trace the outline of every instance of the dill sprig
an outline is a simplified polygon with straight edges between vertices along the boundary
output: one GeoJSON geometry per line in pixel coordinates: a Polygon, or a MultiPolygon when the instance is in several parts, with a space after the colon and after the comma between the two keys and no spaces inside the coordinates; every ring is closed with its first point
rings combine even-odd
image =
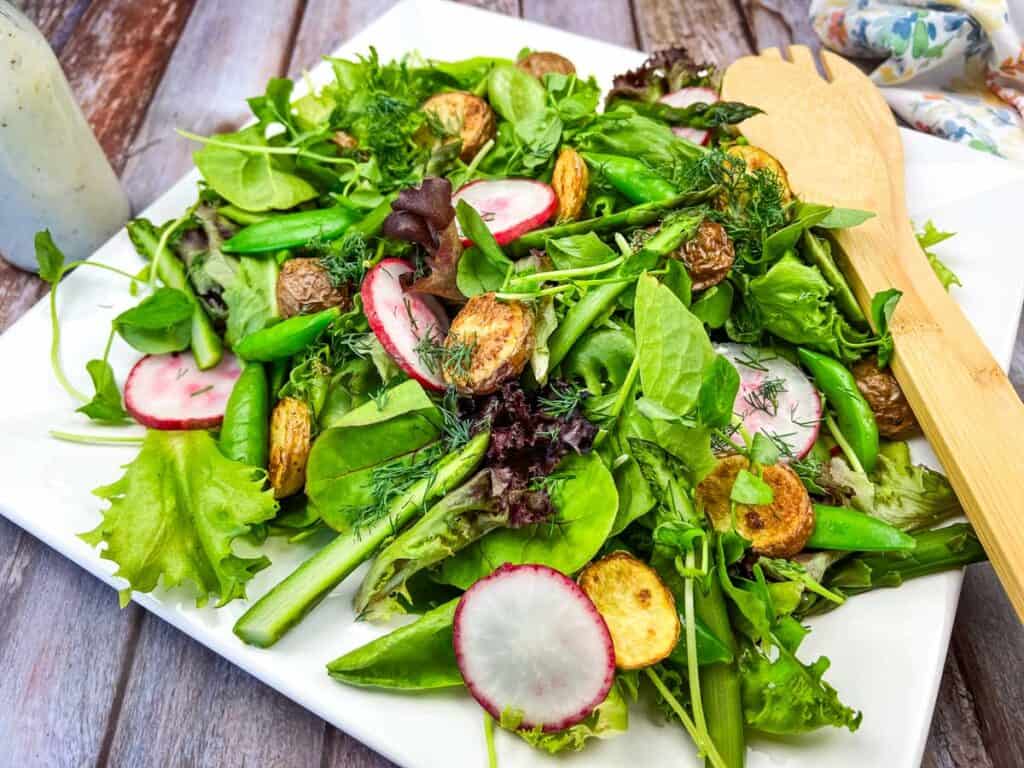
{"type": "Polygon", "coordinates": [[[785,379],[778,378],[767,378],[761,381],[759,385],[747,393],[743,399],[754,411],[759,411],[773,417],[777,415],[779,406],[778,396],[787,390],[785,379]]]}
{"type": "Polygon", "coordinates": [[[537,401],[542,411],[547,415],[553,418],[566,418],[581,406],[582,401],[589,395],[589,391],[573,383],[561,383],[553,382],[548,386],[549,396],[540,395],[537,401]]]}
{"type": "Polygon", "coordinates": [[[364,234],[357,232],[348,232],[338,241],[331,243],[324,243],[314,240],[308,242],[306,248],[322,252],[318,261],[327,273],[332,285],[336,287],[348,283],[359,284],[364,276],[367,261],[373,256],[364,234]]]}
{"type": "Polygon", "coordinates": [[[446,341],[442,342],[436,336],[428,334],[420,338],[414,349],[420,359],[432,374],[437,375],[444,373],[453,379],[460,380],[468,377],[471,367],[473,354],[477,345],[475,337],[468,341],[456,335],[449,335],[446,341]]]}

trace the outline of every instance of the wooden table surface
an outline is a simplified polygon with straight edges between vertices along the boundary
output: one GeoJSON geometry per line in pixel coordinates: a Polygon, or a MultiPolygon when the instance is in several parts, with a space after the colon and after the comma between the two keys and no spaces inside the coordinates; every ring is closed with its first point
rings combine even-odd
{"type": "MultiPolygon", "coordinates": [[[[387,766],[389,762],[135,605],[119,610],[114,591],[6,521],[0,518],[0,766],[387,766]]],[[[176,125],[204,134],[235,128],[248,117],[244,98],[262,92],[268,77],[299,74],[390,7],[392,0],[15,0],[48,36],[99,139],[138,212],[191,167],[191,146],[172,132],[176,125]]],[[[930,767],[1019,768],[1024,763],[1024,634],[987,563],[968,570],[924,762],[930,767]]],[[[807,20],[806,2],[788,0],[475,0],[473,4],[619,44],[649,50],[681,42],[698,59],[724,64],[755,49],[795,41],[818,47],[807,20]]],[[[45,292],[41,281],[0,262],[0,331],[12,323],[45,292]]],[[[1012,374],[1019,393],[1024,391],[1024,334],[1019,330],[1012,374]]]]}

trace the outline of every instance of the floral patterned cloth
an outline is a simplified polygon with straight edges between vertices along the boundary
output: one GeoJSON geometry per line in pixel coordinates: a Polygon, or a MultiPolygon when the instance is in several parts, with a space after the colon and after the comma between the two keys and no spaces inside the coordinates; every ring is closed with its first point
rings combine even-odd
{"type": "Polygon", "coordinates": [[[880,86],[894,112],[918,129],[1003,157],[1024,161],[1024,46],[1020,37],[1024,27],[1024,0],[948,0],[940,3],[927,0],[812,0],[810,11],[813,26],[827,46],[848,57],[885,58],[870,77],[880,86]]]}

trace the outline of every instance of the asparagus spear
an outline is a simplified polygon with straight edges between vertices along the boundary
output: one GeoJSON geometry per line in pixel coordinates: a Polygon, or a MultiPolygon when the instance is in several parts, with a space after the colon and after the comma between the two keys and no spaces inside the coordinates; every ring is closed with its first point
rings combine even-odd
{"type": "MultiPolygon", "coordinates": [[[[187,278],[184,267],[179,259],[165,250],[159,261],[158,276],[167,286],[183,292],[192,299],[194,306],[193,310],[191,347],[198,366],[202,369],[212,368],[220,361],[223,350],[222,341],[216,332],[210,319],[202,307],[187,278]]],[[[145,219],[136,219],[128,223],[127,228],[131,240],[138,253],[152,263],[155,258],[160,239],[158,232],[152,223],[145,219]]]]}
{"type": "Polygon", "coordinates": [[[489,433],[484,432],[475,436],[459,451],[440,460],[432,475],[419,481],[391,502],[388,513],[359,530],[341,534],[299,567],[251,607],[235,624],[234,633],[245,642],[260,647],[270,647],[296,624],[357,567],[372,555],[391,536],[430,502],[460,484],[476,467],[482,459],[489,442],[489,433]]]}
{"type": "Polygon", "coordinates": [[[509,253],[514,257],[524,256],[533,248],[543,248],[548,240],[573,235],[585,234],[590,232],[601,233],[642,226],[655,222],[667,212],[679,208],[696,205],[711,199],[718,193],[720,187],[712,186],[702,190],[690,191],[659,201],[637,205],[613,214],[554,226],[530,232],[515,240],[507,246],[509,253]]]}

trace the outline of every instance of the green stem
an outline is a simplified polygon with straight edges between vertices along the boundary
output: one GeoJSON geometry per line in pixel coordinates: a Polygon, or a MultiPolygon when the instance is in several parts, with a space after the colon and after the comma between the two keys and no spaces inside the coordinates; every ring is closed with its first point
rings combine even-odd
{"type": "Polygon", "coordinates": [[[484,730],[488,759],[488,768],[497,768],[498,765],[495,741],[494,720],[489,713],[484,712],[484,730]]]}
{"type": "Polygon", "coordinates": [[[695,724],[675,697],[664,684],[652,667],[647,667],[644,671],[661,696],[680,720],[699,750],[708,760],[714,768],[728,768],[722,760],[712,742],[697,731],[695,724]]]}
{"type": "Polygon", "coordinates": [[[155,287],[157,278],[161,267],[161,261],[166,250],[172,234],[184,223],[192,216],[198,205],[198,202],[192,206],[169,226],[165,228],[157,244],[150,269],[149,282],[149,287],[151,290],[155,287]]]}
{"type": "Polygon", "coordinates": [[[498,292],[494,294],[496,299],[503,300],[511,300],[522,301],[562,293],[568,291],[575,290],[575,286],[570,284],[566,285],[555,286],[535,291],[525,292],[498,292]]]}
{"type": "Polygon", "coordinates": [[[510,279],[510,284],[526,284],[549,281],[554,281],[598,274],[611,270],[623,263],[626,255],[621,255],[611,260],[600,264],[576,268],[534,273],[510,279]]]}
{"type": "MultiPolygon", "coordinates": [[[[684,612],[686,619],[687,661],[690,692],[695,724],[698,731],[702,734],[708,734],[702,703],[700,685],[700,674],[697,656],[696,623],[694,605],[694,576],[685,577],[684,590],[684,612]]],[[[685,561],[686,567],[692,574],[696,567],[696,557],[692,546],[686,553],[685,561]]]]}
{"type": "Polygon", "coordinates": [[[346,164],[355,167],[357,162],[349,158],[342,158],[323,155],[296,147],[280,147],[261,145],[253,145],[226,141],[212,137],[205,137],[180,129],[176,129],[177,133],[185,138],[209,145],[251,154],[283,155],[304,157],[328,164],[346,164]]]}
{"type": "Polygon", "coordinates": [[[825,422],[836,442],[839,446],[852,469],[859,473],[864,474],[864,469],[856,454],[848,442],[830,413],[826,413],[825,418],[825,422]]]}
{"type": "Polygon", "coordinates": [[[71,433],[55,430],[50,430],[49,435],[56,439],[69,442],[83,444],[93,444],[102,445],[109,444],[113,445],[124,444],[142,444],[144,437],[140,436],[116,436],[88,435],[71,433]]]}

